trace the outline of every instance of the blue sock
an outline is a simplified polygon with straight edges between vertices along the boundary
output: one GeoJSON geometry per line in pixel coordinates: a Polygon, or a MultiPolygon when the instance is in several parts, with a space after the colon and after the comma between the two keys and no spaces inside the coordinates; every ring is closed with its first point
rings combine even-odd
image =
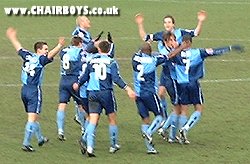
{"type": "Polygon", "coordinates": [[[96,125],[95,125],[91,123],[89,123],[86,130],[87,132],[87,147],[90,147],[94,149],[95,143],[95,135],[96,125]]]}
{"type": "Polygon", "coordinates": [[[64,129],[65,115],[65,111],[58,110],[57,113],[57,121],[58,133],[64,133],[64,129]]]}
{"type": "MultiPolygon", "coordinates": [[[[145,138],[144,137],[144,142],[146,146],[147,150],[150,150],[154,147],[150,144],[149,144],[147,139],[145,138]]],[[[142,133],[146,132],[149,127],[149,125],[147,124],[143,124],[142,123],[141,128],[142,133]]]]}
{"type": "Polygon", "coordinates": [[[89,123],[88,119],[87,121],[86,119],[84,125],[85,130],[86,130],[89,123]]]}
{"type": "Polygon", "coordinates": [[[151,136],[154,132],[155,134],[156,129],[157,131],[161,125],[161,123],[163,119],[164,118],[160,115],[156,116],[155,118],[147,130],[146,133],[150,135],[151,136]]]}
{"type": "Polygon", "coordinates": [[[39,142],[43,141],[43,138],[41,130],[40,123],[39,122],[35,122],[36,127],[35,134],[38,141],[39,142]]]}
{"type": "Polygon", "coordinates": [[[84,119],[85,112],[79,110],[78,115],[79,120],[81,124],[81,128],[83,132],[85,129],[85,117],[84,119]]]}
{"type": "Polygon", "coordinates": [[[110,141],[110,145],[113,147],[115,147],[116,144],[118,144],[118,129],[117,125],[109,125],[109,129],[110,141]]]}
{"type": "Polygon", "coordinates": [[[36,123],[34,122],[27,122],[25,128],[25,132],[24,136],[23,145],[27,146],[30,145],[31,140],[34,133],[36,129],[36,123]]]}
{"type": "Polygon", "coordinates": [[[160,103],[163,110],[163,119],[167,119],[168,115],[167,108],[168,107],[167,102],[165,98],[161,98],[163,99],[160,99],[160,103]]]}
{"type": "Polygon", "coordinates": [[[200,120],[201,116],[201,112],[200,111],[197,111],[193,112],[189,119],[187,123],[185,124],[184,129],[187,131],[190,129],[200,120]]]}
{"type": "Polygon", "coordinates": [[[178,127],[178,115],[175,113],[172,114],[171,127],[169,135],[169,139],[170,138],[174,140],[175,139],[178,127]]]}
{"type": "Polygon", "coordinates": [[[179,127],[182,128],[187,122],[187,116],[185,115],[180,115],[179,118],[179,127]]]}
{"type": "Polygon", "coordinates": [[[176,114],[174,113],[171,113],[165,122],[162,127],[164,131],[169,128],[172,122],[172,120],[173,114],[176,114]]]}

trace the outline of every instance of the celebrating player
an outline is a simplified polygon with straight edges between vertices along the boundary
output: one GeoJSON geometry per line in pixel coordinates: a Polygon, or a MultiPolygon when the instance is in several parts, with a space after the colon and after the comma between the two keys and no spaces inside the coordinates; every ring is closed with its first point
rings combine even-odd
{"type": "Polygon", "coordinates": [[[21,78],[23,85],[22,84],[21,96],[25,109],[25,110],[28,115],[28,120],[25,127],[25,133],[23,143],[22,150],[29,152],[35,151],[31,145],[31,140],[34,133],[35,133],[38,141],[38,146],[41,146],[50,140],[42,135],[40,124],[38,123],[39,118],[39,114],[41,113],[42,99],[42,92],[41,87],[44,68],[48,63],[52,62],[54,56],[57,54],[64,44],[64,38],[59,38],[58,44],[55,48],[48,52],[48,46],[46,42],[35,42],[34,47],[35,53],[29,51],[24,49],[21,45],[17,38],[17,32],[14,28],[10,27],[7,30],[6,34],[9,39],[18,53],[23,60],[22,72],[22,76],[21,78]]]}

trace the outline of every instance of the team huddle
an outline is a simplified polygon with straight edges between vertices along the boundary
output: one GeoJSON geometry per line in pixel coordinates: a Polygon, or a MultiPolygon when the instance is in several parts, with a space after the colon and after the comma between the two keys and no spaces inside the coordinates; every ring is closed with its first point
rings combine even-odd
{"type": "Polygon", "coordinates": [[[34,134],[38,141],[38,146],[42,146],[50,141],[42,134],[39,122],[39,114],[41,113],[42,99],[42,93],[41,86],[44,68],[47,64],[52,62],[55,55],[58,53],[61,61],[61,77],[59,85],[59,102],[56,117],[58,133],[58,139],[61,141],[66,141],[64,126],[65,122],[65,112],[67,105],[72,97],[75,104],[75,119],[81,126],[79,145],[82,154],[91,157],[95,157],[95,136],[99,119],[103,109],[108,117],[109,125],[110,146],[109,153],[116,153],[121,147],[118,140],[117,111],[117,104],[113,88],[115,83],[118,87],[126,91],[129,98],[136,102],[137,109],[142,121],[141,128],[142,136],[144,140],[147,154],[159,154],[153,143],[153,134],[157,132],[166,140],[170,143],[190,144],[190,142],[187,137],[188,131],[200,120],[202,113],[204,100],[199,80],[203,78],[204,74],[204,60],[208,57],[225,54],[231,51],[243,52],[243,47],[237,45],[215,48],[191,48],[192,42],[192,37],[198,36],[201,32],[203,23],[206,19],[207,15],[206,11],[199,11],[197,15],[198,22],[196,28],[191,30],[175,28],[175,19],[170,15],[163,17],[164,30],[154,33],[146,33],[144,26],[144,18],[142,14],[135,15],[135,21],[138,26],[139,34],[141,38],[144,42],[138,51],[132,57],[133,79],[133,90],[121,76],[119,72],[119,66],[115,58],[115,44],[109,31],[106,39],[102,40],[103,31],[96,38],[92,38],[90,32],[88,31],[91,26],[90,21],[86,16],[79,16],[76,20],[76,27],[72,34],[71,42],[69,46],[65,47],[65,42],[63,37],[58,38],[58,45],[49,52],[47,42],[36,42],[34,46],[34,53],[23,48],[17,37],[17,31],[10,26],[7,30],[6,35],[12,43],[18,54],[23,59],[22,72],[22,81],[21,98],[28,116],[25,128],[22,150],[29,152],[34,152],[35,150],[30,143],[34,134]],[[166,92],[169,95],[173,108],[173,112],[168,111],[168,106],[166,100],[166,92]],[[162,69],[159,83],[157,80],[157,67],[161,65],[162,69]],[[189,105],[193,105],[195,110],[188,119],[188,109],[189,105]],[[157,42],[158,51],[154,52],[151,46],[152,42],[157,42]],[[155,116],[151,122],[149,112],[153,113],[155,116]]]}

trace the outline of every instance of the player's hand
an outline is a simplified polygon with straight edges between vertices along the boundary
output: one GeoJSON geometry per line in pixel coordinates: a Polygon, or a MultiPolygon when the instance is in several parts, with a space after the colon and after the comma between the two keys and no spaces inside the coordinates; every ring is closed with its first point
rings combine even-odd
{"type": "Polygon", "coordinates": [[[198,21],[202,21],[202,22],[207,18],[207,14],[206,11],[202,10],[201,10],[197,13],[197,17],[198,21]]]}
{"type": "Polygon", "coordinates": [[[16,38],[17,34],[16,28],[15,30],[13,27],[9,27],[6,32],[6,36],[10,39],[12,38],[16,38]]]}
{"type": "Polygon", "coordinates": [[[139,13],[135,15],[135,22],[138,24],[142,24],[144,20],[144,16],[140,13],[139,13]]]}
{"type": "Polygon", "coordinates": [[[112,37],[110,32],[108,32],[107,39],[109,43],[113,43],[112,37]]]}
{"type": "Polygon", "coordinates": [[[136,95],[134,91],[133,91],[131,87],[128,86],[124,89],[126,90],[128,95],[130,99],[135,100],[136,99],[136,95]]]}
{"type": "Polygon", "coordinates": [[[65,38],[63,37],[59,37],[58,41],[58,45],[59,44],[62,46],[66,45],[65,44],[65,38]]]}
{"type": "Polygon", "coordinates": [[[104,32],[102,30],[98,35],[94,41],[95,41],[95,42],[99,40],[104,32]]]}
{"type": "Polygon", "coordinates": [[[244,47],[240,45],[234,45],[230,46],[231,50],[234,51],[241,53],[244,52],[244,47]]]}
{"type": "Polygon", "coordinates": [[[76,91],[80,90],[79,89],[79,84],[77,83],[73,83],[72,88],[76,91]]]}

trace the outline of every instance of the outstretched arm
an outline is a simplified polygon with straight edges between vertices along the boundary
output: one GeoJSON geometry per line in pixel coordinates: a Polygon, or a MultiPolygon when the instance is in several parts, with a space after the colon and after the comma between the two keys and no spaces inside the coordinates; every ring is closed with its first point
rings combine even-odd
{"type": "Polygon", "coordinates": [[[200,10],[197,14],[198,23],[194,33],[195,33],[195,36],[198,36],[201,32],[203,23],[205,20],[207,16],[207,15],[206,11],[202,10],[200,10]]]}
{"type": "Polygon", "coordinates": [[[204,55],[205,57],[212,56],[222,55],[226,53],[230,53],[228,52],[233,51],[240,53],[244,52],[244,47],[239,45],[233,45],[225,47],[213,48],[209,48],[205,49],[205,55],[204,55]]]}
{"type": "Polygon", "coordinates": [[[137,24],[139,32],[139,34],[142,40],[144,41],[146,36],[146,32],[144,28],[143,21],[144,23],[144,18],[142,14],[141,13],[137,13],[139,14],[136,14],[135,19],[135,21],[137,24]]]}
{"type": "Polygon", "coordinates": [[[59,37],[58,41],[58,45],[51,50],[48,54],[48,58],[51,59],[57,54],[64,45],[65,44],[65,40],[64,37],[59,37]]]}
{"type": "Polygon", "coordinates": [[[8,39],[9,39],[16,50],[17,51],[19,51],[22,47],[20,42],[18,41],[17,36],[17,30],[12,27],[9,27],[6,32],[6,35],[8,39]]]}

